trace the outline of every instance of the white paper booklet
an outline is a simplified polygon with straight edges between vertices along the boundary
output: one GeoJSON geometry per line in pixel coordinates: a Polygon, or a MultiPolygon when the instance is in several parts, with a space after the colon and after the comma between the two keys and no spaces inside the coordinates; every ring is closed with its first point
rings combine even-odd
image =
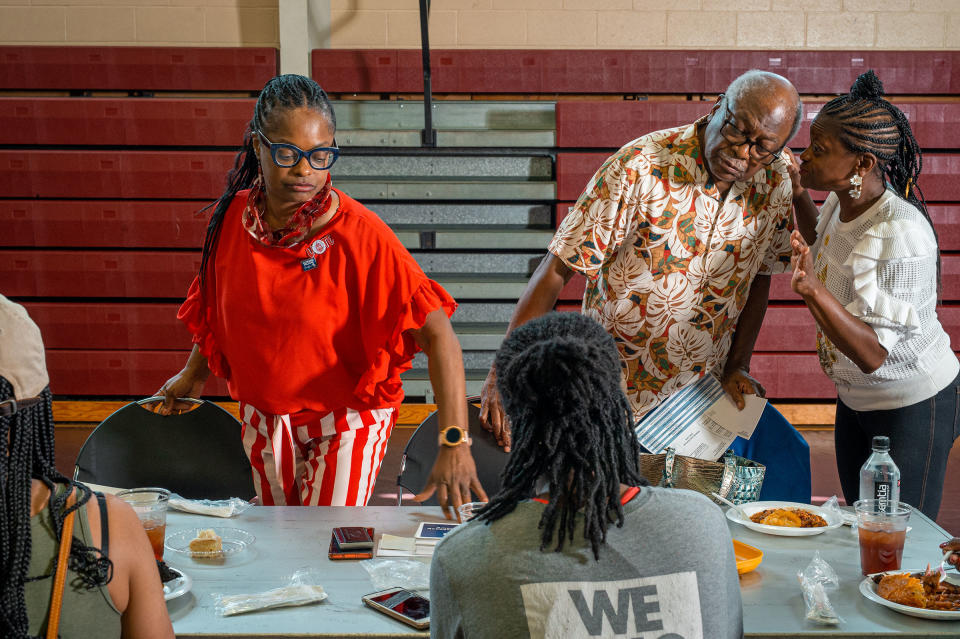
{"type": "Polygon", "coordinates": [[[635,430],[639,443],[653,453],[661,453],[667,448],[673,448],[677,454],[708,460],[716,460],[726,451],[737,436],[750,439],[768,400],[754,395],[744,395],[745,408],[740,411],[723,389],[719,381],[712,375],[708,374],[669,397],[636,426],[635,430]]]}

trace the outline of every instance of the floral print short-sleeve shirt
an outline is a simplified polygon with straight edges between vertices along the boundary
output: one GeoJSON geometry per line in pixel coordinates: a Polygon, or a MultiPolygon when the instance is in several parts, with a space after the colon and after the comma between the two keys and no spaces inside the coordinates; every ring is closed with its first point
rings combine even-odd
{"type": "Polygon", "coordinates": [[[548,250],[587,279],[582,311],[600,322],[615,339],[620,352],[627,394],[638,420],[664,398],[725,362],[739,314],[744,307],[754,275],[779,273],[789,269],[792,189],[783,159],[761,169],[751,179],[734,183],[722,199],[703,163],[696,125],[654,132],[627,144],[602,165],[554,236],[548,250]]]}

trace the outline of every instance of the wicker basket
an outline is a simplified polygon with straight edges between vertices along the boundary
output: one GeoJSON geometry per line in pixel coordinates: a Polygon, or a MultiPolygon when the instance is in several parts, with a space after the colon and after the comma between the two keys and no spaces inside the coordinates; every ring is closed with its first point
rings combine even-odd
{"type": "Polygon", "coordinates": [[[716,501],[710,494],[714,492],[737,504],[758,500],[765,472],[765,465],[735,455],[729,450],[720,461],[709,461],[675,454],[672,448],[665,453],[659,454],[640,454],[640,471],[651,485],[689,489],[703,494],[716,501]]]}

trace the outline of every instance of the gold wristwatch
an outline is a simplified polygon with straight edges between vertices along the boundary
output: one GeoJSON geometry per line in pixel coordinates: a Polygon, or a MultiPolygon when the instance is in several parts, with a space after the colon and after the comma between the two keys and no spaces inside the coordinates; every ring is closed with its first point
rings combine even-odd
{"type": "Polygon", "coordinates": [[[459,446],[460,444],[465,443],[469,446],[472,442],[468,432],[464,429],[456,425],[451,425],[441,430],[439,436],[439,444],[444,446],[453,447],[459,446]]]}

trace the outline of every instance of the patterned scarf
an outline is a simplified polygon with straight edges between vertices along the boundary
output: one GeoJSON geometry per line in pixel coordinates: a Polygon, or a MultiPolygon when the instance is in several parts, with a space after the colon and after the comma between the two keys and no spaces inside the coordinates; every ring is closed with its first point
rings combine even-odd
{"type": "Polygon", "coordinates": [[[264,220],[265,204],[265,197],[262,178],[258,177],[251,188],[242,217],[243,226],[251,236],[265,246],[291,247],[308,238],[311,229],[316,220],[326,212],[332,198],[330,174],[328,174],[324,185],[315,197],[299,207],[284,228],[272,230],[264,220]]]}

